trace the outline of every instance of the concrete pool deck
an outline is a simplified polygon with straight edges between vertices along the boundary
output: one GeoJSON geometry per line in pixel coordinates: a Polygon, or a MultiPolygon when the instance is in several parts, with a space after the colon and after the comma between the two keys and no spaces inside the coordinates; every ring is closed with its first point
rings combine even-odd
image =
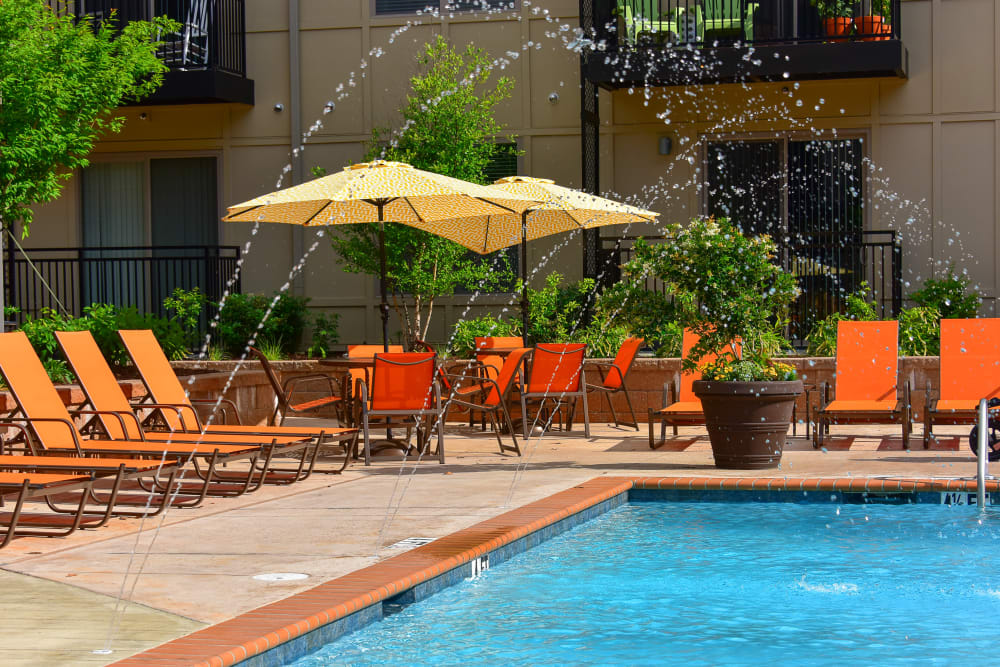
{"type": "MultiPolygon", "coordinates": [[[[856,433],[848,450],[815,451],[802,439],[792,439],[781,468],[762,471],[726,471],[715,469],[703,428],[685,428],[671,446],[650,451],[645,433],[596,425],[589,440],[578,434],[550,434],[527,444],[524,459],[499,455],[493,435],[449,425],[446,466],[427,460],[400,473],[400,463],[382,459],[369,468],[354,463],[342,476],[316,475],[291,487],[270,487],[238,499],[215,499],[194,510],[173,510],[162,520],[116,520],[98,531],[84,531],[63,539],[19,538],[0,553],[7,619],[12,629],[0,652],[2,664],[106,664],[405,552],[391,546],[408,537],[438,538],[599,476],[630,477],[950,478],[975,476],[975,462],[962,437],[959,450],[881,449],[898,445],[898,429],[890,427],[835,427],[833,445],[844,444],[838,433],[856,433]],[[310,575],[304,580],[269,582],[253,580],[254,574],[288,572],[310,575]],[[122,591],[132,604],[115,604],[122,591]],[[110,646],[111,653],[93,653],[110,646]]],[[[948,427],[944,434],[967,434],[967,427],[948,427]]]]}

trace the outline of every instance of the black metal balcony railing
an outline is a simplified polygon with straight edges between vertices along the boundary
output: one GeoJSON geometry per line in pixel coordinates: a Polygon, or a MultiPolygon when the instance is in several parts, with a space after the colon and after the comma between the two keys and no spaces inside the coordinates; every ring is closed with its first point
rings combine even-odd
{"type": "Polygon", "coordinates": [[[161,36],[162,45],[159,54],[164,63],[174,71],[211,70],[246,77],[245,0],[69,0],[48,0],[48,4],[56,10],[70,12],[78,18],[106,19],[114,13],[120,27],[133,20],[148,20],[155,16],[167,16],[180,24],[178,31],[161,36]]]}
{"type": "MultiPolygon", "coordinates": [[[[783,268],[794,275],[802,292],[792,306],[788,336],[795,346],[805,347],[805,338],[813,324],[833,313],[842,312],[846,297],[860,288],[863,281],[870,286],[879,317],[896,317],[902,306],[902,251],[894,230],[864,231],[862,237],[845,239],[837,238],[815,239],[802,243],[784,244],[779,251],[783,268]]],[[[603,248],[598,252],[603,286],[610,286],[621,279],[621,266],[632,258],[635,237],[601,237],[603,248]]],[[[643,281],[643,289],[661,292],[665,289],[661,281],[651,277],[643,281]]],[[[648,243],[663,242],[663,237],[646,237],[648,243]]]]}
{"type": "Polygon", "coordinates": [[[824,19],[808,0],[593,0],[594,24],[598,39],[604,39],[611,50],[626,50],[634,48],[694,45],[698,46],[814,42],[881,41],[900,38],[900,0],[866,0],[856,3],[843,3],[841,13],[848,15],[824,19]]]}
{"type": "MultiPolygon", "coordinates": [[[[229,281],[235,276],[241,253],[239,246],[176,246],[77,248],[42,248],[21,250],[8,246],[4,264],[5,302],[20,309],[19,320],[28,315],[37,316],[45,307],[80,315],[84,307],[93,303],[108,303],[124,307],[134,306],[141,312],[165,315],[162,302],[177,287],[188,289],[199,286],[209,301],[216,302],[221,299],[229,281]]],[[[232,292],[240,292],[239,276],[228,289],[232,292]]]]}

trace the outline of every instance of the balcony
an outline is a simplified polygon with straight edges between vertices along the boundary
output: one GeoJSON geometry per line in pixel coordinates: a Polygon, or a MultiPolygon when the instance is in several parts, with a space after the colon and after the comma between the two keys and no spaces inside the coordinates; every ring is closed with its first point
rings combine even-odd
{"type": "Polygon", "coordinates": [[[594,39],[604,49],[586,53],[583,64],[583,78],[608,89],[650,85],[688,85],[763,81],[871,77],[905,77],[907,73],[907,52],[900,38],[900,0],[865,0],[845,11],[851,18],[823,19],[808,0],[581,0],[581,28],[593,31],[594,39]]]}
{"type": "Polygon", "coordinates": [[[50,7],[73,13],[79,19],[86,17],[101,21],[115,12],[120,25],[135,20],[148,20],[154,16],[166,16],[180,23],[179,31],[161,37],[162,44],[158,55],[169,68],[161,87],[139,104],[236,103],[252,105],[254,101],[254,82],[246,77],[245,0],[77,0],[66,3],[61,0],[49,0],[50,7]]]}
{"type": "Polygon", "coordinates": [[[240,292],[240,279],[236,270],[240,263],[241,249],[237,246],[167,246],[16,249],[8,245],[4,262],[4,284],[6,304],[20,309],[20,318],[39,315],[44,307],[79,316],[85,306],[95,303],[106,303],[121,306],[134,306],[141,312],[166,316],[162,301],[177,287],[188,289],[198,286],[210,302],[218,302],[226,291],[240,292]]]}

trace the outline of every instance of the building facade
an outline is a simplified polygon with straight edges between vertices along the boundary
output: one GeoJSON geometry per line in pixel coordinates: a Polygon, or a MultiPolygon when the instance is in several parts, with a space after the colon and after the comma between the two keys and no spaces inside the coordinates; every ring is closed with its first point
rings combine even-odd
{"type": "MultiPolygon", "coordinates": [[[[136,278],[142,297],[129,293],[115,297],[153,304],[171,284],[207,284],[221,292],[237,249],[242,260],[240,290],[270,293],[291,281],[290,290],[310,298],[310,307],[340,312],[342,342],[376,342],[379,338],[376,281],[341,270],[326,238],[309,229],[218,222],[225,207],[309,178],[314,165],[333,170],[361,159],[374,127],[395,127],[420,46],[440,33],[458,46],[473,43],[497,59],[497,72],[515,79],[514,94],[497,115],[523,151],[516,171],[598,191],[658,210],[665,222],[679,222],[698,214],[729,215],[751,228],[801,242],[789,252],[802,279],[815,282],[815,300],[869,273],[870,258],[849,244],[888,238],[871,232],[894,232],[899,252],[878,270],[896,276],[902,297],[952,264],[968,272],[985,297],[983,314],[993,314],[998,283],[997,193],[1000,107],[1000,14],[996,0],[897,0],[891,7],[892,29],[833,39],[816,32],[818,19],[808,2],[745,3],[719,12],[716,0],[563,0],[463,2],[433,12],[416,8],[436,0],[212,0],[205,16],[191,12],[194,2],[169,2],[185,27],[171,42],[171,89],[160,99],[124,108],[125,130],[100,142],[89,169],[73,176],[59,200],[40,207],[24,249],[134,247],[159,260],[136,278]],[[242,64],[222,42],[234,32],[211,27],[241,11],[245,47],[242,64]],[[205,273],[165,274],[167,260],[210,256],[205,273]],[[814,251],[819,240],[837,239],[838,251],[814,251]],[[228,54],[208,77],[213,54],[228,54]],[[289,275],[304,258],[301,275],[289,275]]],[[[529,266],[541,265],[536,279],[555,269],[573,280],[588,274],[611,280],[632,236],[656,234],[655,228],[604,231],[601,238],[557,237],[530,245],[529,266]]],[[[432,340],[444,340],[453,321],[515,305],[515,296],[499,294],[455,297],[435,311],[432,340]]],[[[77,302],[102,293],[105,267],[129,254],[121,250],[92,251],[86,272],[76,264],[77,302]]],[[[892,281],[878,285],[880,302],[892,307],[892,281]]]]}

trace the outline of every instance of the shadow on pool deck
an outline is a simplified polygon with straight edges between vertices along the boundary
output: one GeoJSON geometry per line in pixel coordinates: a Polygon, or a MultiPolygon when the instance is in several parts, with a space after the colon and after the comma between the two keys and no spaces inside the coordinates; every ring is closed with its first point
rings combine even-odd
{"type": "Polygon", "coordinates": [[[5,633],[3,665],[16,660],[37,664],[59,664],[64,637],[80,636],[103,644],[110,627],[110,614],[96,612],[134,584],[134,601],[149,608],[130,606],[125,622],[114,635],[111,656],[81,655],[65,664],[115,661],[148,646],[186,634],[202,624],[217,622],[400,553],[387,547],[409,537],[439,537],[603,474],[613,475],[723,477],[966,477],[975,475],[975,460],[961,451],[877,451],[882,438],[897,433],[892,427],[842,427],[834,433],[856,433],[847,451],[788,451],[780,468],[762,471],[727,471],[714,468],[709,445],[700,428],[681,428],[680,440],[694,440],[683,451],[649,450],[644,434],[596,424],[593,438],[557,432],[529,442],[523,458],[499,455],[494,435],[464,428],[450,429],[446,442],[447,465],[428,459],[416,466],[383,460],[368,468],[357,462],[342,476],[316,476],[289,487],[270,487],[238,499],[212,499],[199,509],[170,511],[164,519],[148,519],[139,535],[140,520],[117,520],[97,531],[84,531],[63,539],[21,538],[0,552],[4,578],[18,572],[47,580],[44,601],[36,596],[11,608],[5,603],[5,626],[21,630],[5,633]],[[260,582],[251,577],[267,572],[293,572],[310,575],[299,581],[260,582]]]}

